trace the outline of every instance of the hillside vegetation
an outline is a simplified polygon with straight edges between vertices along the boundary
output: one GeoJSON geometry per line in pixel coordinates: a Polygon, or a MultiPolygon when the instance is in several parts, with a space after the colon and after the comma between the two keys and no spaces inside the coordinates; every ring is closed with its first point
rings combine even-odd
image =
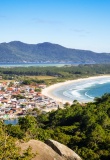
{"type": "MultiPolygon", "coordinates": [[[[75,151],[82,159],[87,160],[109,160],[110,158],[110,94],[106,94],[99,98],[95,98],[95,100],[96,101],[85,104],[81,104],[76,101],[73,102],[73,105],[70,106],[68,103],[66,103],[64,109],[58,109],[57,111],[53,111],[45,114],[41,114],[41,113],[37,111],[37,118],[31,117],[33,116],[28,115],[25,117],[19,119],[19,124],[15,126],[10,125],[6,125],[0,124],[1,125],[0,134],[0,141],[1,139],[0,148],[0,156],[3,156],[4,152],[5,151],[6,151],[6,155],[10,153],[13,153],[13,147],[14,143],[13,143],[15,139],[26,141],[30,139],[37,139],[43,141],[44,141],[51,138],[57,141],[66,145],[75,151]],[[11,142],[11,147],[10,145],[11,142]]],[[[14,153],[18,153],[17,149],[14,153]]]]}
{"type": "Polygon", "coordinates": [[[13,42],[5,43],[1,43],[0,46],[0,62],[10,62],[14,63],[21,62],[58,62],[63,62],[68,63],[66,62],[75,63],[110,63],[110,54],[104,53],[98,53],[87,50],[83,50],[66,48],[60,45],[46,42],[37,44],[29,44],[23,43],[19,41],[11,41],[13,42]]]}

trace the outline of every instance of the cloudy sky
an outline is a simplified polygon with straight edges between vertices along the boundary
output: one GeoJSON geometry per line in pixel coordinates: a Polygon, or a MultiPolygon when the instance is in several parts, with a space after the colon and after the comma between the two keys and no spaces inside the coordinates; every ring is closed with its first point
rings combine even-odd
{"type": "Polygon", "coordinates": [[[35,44],[45,42],[57,43],[66,47],[79,49],[90,50],[98,52],[110,52],[110,0],[0,0],[0,43],[14,41],[14,40],[21,41],[25,43],[35,44]]]}

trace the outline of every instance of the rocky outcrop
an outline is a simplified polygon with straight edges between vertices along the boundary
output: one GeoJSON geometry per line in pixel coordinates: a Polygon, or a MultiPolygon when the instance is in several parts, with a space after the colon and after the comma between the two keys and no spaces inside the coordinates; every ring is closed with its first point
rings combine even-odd
{"type": "Polygon", "coordinates": [[[23,141],[23,143],[19,143],[19,147],[20,146],[22,151],[27,149],[30,146],[32,149],[32,153],[34,153],[37,155],[31,160],[81,160],[81,158],[73,151],[64,145],[56,141],[51,140],[47,140],[46,142],[47,144],[44,143],[40,141],[36,140],[31,140],[29,141],[24,143],[23,141]]]}
{"type": "Polygon", "coordinates": [[[66,160],[81,160],[81,158],[72,150],[66,146],[56,141],[52,140],[47,140],[46,143],[47,144],[57,153],[63,158],[66,160]]]}
{"type": "Polygon", "coordinates": [[[31,160],[65,160],[63,159],[62,158],[62,157],[56,153],[53,149],[44,143],[40,141],[36,140],[30,140],[30,141],[23,143],[22,143],[19,145],[23,152],[23,150],[25,150],[30,146],[32,149],[32,153],[34,153],[37,155],[31,160]]]}

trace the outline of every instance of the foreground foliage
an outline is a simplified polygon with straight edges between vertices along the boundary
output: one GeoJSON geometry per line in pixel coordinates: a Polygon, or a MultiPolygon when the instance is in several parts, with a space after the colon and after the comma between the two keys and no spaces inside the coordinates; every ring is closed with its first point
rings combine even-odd
{"type": "Polygon", "coordinates": [[[105,94],[102,98],[97,98],[96,97],[95,102],[81,105],[82,104],[77,103],[74,104],[70,107],[68,107],[63,110],[60,109],[54,112],[49,113],[45,115],[41,115],[39,118],[40,126],[44,129],[45,129],[48,134],[49,130],[51,134],[51,138],[52,138],[68,146],[78,153],[80,156],[86,160],[109,160],[110,158],[110,96],[109,94],[105,94]]]}
{"type": "Polygon", "coordinates": [[[18,127],[14,126],[16,127],[13,127],[12,128],[8,126],[9,127],[5,126],[1,121],[0,123],[0,160],[30,160],[35,156],[32,152],[31,154],[31,147],[27,148],[27,150],[22,151],[22,154],[20,154],[21,152],[21,148],[17,146],[17,143],[18,139],[16,138],[19,133],[17,133],[18,129],[16,132],[14,131],[16,130],[14,129],[18,127]],[[13,135],[15,136],[11,136],[8,131],[8,128],[10,128],[16,133],[13,135]]]}
{"type": "MultiPolygon", "coordinates": [[[[85,104],[81,104],[76,101],[70,106],[66,104],[64,109],[58,109],[57,111],[53,111],[49,113],[39,115],[36,120],[35,118],[28,115],[28,116],[19,119],[19,125],[14,126],[10,125],[9,125],[5,128],[7,128],[6,134],[11,136],[14,140],[15,138],[27,140],[32,138],[37,139],[44,141],[50,138],[58,141],[66,145],[72,149],[78,154],[85,160],[109,160],[110,158],[110,94],[106,94],[99,98],[95,98],[95,100],[96,101],[85,104]]],[[[12,152],[14,150],[10,147],[9,146],[8,151],[12,152]]],[[[1,153],[4,148],[1,148],[1,153]]]]}

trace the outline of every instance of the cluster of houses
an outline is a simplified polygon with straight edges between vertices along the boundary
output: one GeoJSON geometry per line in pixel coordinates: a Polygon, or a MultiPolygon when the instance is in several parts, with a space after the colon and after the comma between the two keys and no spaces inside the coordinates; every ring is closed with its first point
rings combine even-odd
{"type": "Polygon", "coordinates": [[[35,108],[42,112],[44,111],[48,111],[56,108],[57,110],[58,106],[57,102],[50,98],[43,95],[42,94],[41,92],[37,92],[36,89],[37,88],[41,88],[41,89],[46,87],[46,85],[44,84],[37,84],[33,86],[31,85],[23,85],[19,82],[4,82],[0,83],[0,119],[5,119],[3,120],[10,119],[18,118],[19,116],[23,116],[30,113],[37,114],[34,112],[35,108]]]}

